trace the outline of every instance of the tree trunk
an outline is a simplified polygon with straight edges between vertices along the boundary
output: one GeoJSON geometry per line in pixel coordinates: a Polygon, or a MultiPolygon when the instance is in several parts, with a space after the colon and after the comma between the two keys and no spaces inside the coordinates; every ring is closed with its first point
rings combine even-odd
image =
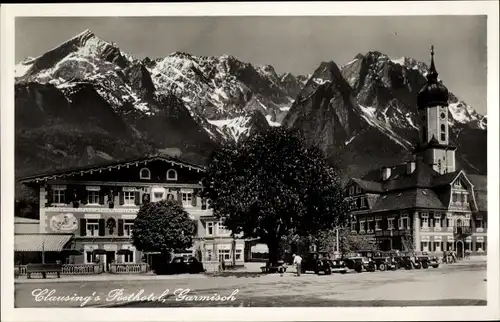
{"type": "Polygon", "coordinates": [[[269,254],[269,261],[272,265],[277,263],[279,259],[279,242],[276,240],[271,240],[273,241],[268,241],[267,243],[269,254]]]}

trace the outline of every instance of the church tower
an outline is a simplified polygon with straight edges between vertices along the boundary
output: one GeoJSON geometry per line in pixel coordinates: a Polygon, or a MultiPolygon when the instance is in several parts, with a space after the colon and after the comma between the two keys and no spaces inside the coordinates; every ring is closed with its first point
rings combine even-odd
{"type": "Polygon", "coordinates": [[[449,94],[447,88],[438,81],[438,73],[435,66],[434,59],[434,47],[431,45],[431,64],[427,76],[427,82],[417,95],[417,103],[419,122],[419,141],[415,153],[422,161],[432,166],[434,170],[441,174],[447,173],[455,171],[455,153],[456,147],[450,145],[449,138],[448,107],[449,94]]]}

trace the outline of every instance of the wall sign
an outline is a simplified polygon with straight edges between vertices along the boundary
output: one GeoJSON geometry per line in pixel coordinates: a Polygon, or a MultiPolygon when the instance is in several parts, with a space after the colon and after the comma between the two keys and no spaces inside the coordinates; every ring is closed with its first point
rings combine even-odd
{"type": "Polygon", "coordinates": [[[69,232],[76,230],[78,227],[78,221],[73,214],[69,213],[63,213],[61,214],[55,215],[50,218],[50,226],[54,231],[69,232]]]}

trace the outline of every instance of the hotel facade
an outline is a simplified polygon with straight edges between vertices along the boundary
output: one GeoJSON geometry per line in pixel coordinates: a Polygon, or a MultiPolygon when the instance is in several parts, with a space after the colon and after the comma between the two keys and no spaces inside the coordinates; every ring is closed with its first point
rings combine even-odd
{"type": "Polygon", "coordinates": [[[33,176],[21,179],[21,183],[38,191],[40,203],[39,234],[19,234],[15,236],[15,251],[58,252],[70,249],[82,251],[82,255],[70,256],[64,260],[69,264],[89,264],[94,262],[97,256],[106,269],[109,263],[138,263],[148,261],[149,254],[144,254],[135,248],[132,242],[132,236],[136,215],[143,203],[169,199],[179,201],[198,226],[191,249],[175,251],[176,256],[191,255],[199,257],[201,261],[210,262],[223,260],[230,265],[234,259],[236,265],[243,265],[245,243],[243,239],[234,238],[221,222],[214,217],[207,200],[201,198],[200,193],[203,188],[201,184],[205,169],[199,166],[187,163],[169,157],[156,156],[104,165],[73,169],[47,174],[33,176]],[[121,248],[129,251],[120,252],[121,248]]]}

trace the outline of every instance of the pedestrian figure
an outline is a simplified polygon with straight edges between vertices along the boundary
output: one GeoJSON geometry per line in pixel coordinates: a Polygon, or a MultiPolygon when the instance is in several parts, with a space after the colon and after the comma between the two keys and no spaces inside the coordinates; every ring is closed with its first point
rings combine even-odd
{"type": "Polygon", "coordinates": [[[465,259],[471,260],[470,259],[470,257],[471,253],[469,249],[467,249],[465,255],[465,259]]]}
{"type": "Polygon", "coordinates": [[[225,271],[225,262],[223,258],[221,258],[221,265],[222,271],[225,271]]]}
{"type": "Polygon", "coordinates": [[[448,255],[446,251],[444,251],[443,254],[443,262],[447,264],[448,262],[448,258],[447,260],[448,255]]]}
{"type": "Polygon", "coordinates": [[[301,266],[302,258],[298,255],[293,254],[294,258],[293,263],[296,267],[297,272],[297,276],[300,276],[301,274],[301,266]]]}

